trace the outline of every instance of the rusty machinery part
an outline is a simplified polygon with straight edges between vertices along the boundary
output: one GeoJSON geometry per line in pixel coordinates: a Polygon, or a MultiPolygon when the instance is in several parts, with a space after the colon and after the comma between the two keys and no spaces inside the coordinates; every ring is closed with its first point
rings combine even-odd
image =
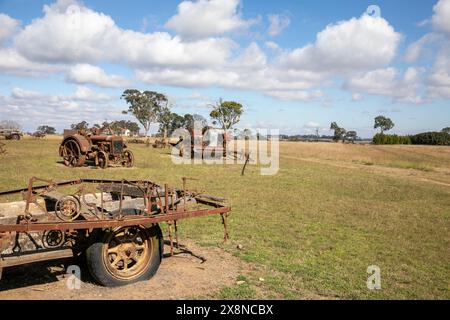
{"type": "Polygon", "coordinates": [[[66,237],[65,232],[64,232],[60,230],[47,230],[49,231],[44,231],[42,237],[42,243],[45,248],[56,248],[61,246],[65,243],[66,237]]]}
{"type": "Polygon", "coordinates": [[[0,142],[0,155],[4,155],[8,152],[6,150],[6,146],[5,144],[0,142]]]}
{"type": "Polygon", "coordinates": [[[78,218],[81,212],[80,208],[81,206],[79,201],[76,197],[72,196],[64,196],[56,202],[55,209],[55,213],[58,218],[64,221],[73,221],[77,218],[78,218]]]}
{"type": "Polygon", "coordinates": [[[119,286],[150,278],[158,270],[163,254],[163,237],[159,224],[168,222],[171,232],[171,254],[174,254],[173,245],[179,247],[177,224],[180,220],[211,215],[220,215],[224,226],[224,240],[228,239],[226,219],[231,209],[225,204],[223,199],[187,190],[186,182],[191,179],[183,178],[183,189],[171,188],[167,185],[161,186],[149,180],[141,181],[86,179],[75,180],[56,183],[50,180],[31,178],[27,188],[0,192],[2,196],[28,191],[29,196],[45,195],[50,200],[58,199],[54,210],[61,220],[55,220],[52,213],[42,209],[42,214],[36,214],[36,219],[9,224],[0,224],[0,235],[8,234],[13,236],[18,233],[39,234],[40,239],[45,232],[44,247],[32,252],[2,254],[1,268],[39,261],[71,257],[85,252],[89,269],[94,278],[101,284],[107,286],[119,286]],[[57,189],[50,193],[56,186],[79,186],[79,192],[74,195],[54,197],[58,195],[57,189]],[[97,189],[101,192],[93,198],[83,200],[84,190],[93,189],[85,187],[85,183],[97,184],[97,189]],[[94,204],[100,214],[96,218],[88,217],[86,210],[91,211],[94,204]],[[45,185],[34,186],[35,181],[45,181],[45,185]],[[172,238],[172,227],[175,233],[172,238]]]}
{"type": "Polygon", "coordinates": [[[132,150],[126,150],[125,152],[124,150],[122,165],[126,167],[133,167],[134,165],[134,154],[130,151],[132,150]]]}
{"type": "Polygon", "coordinates": [[[100,151],[97,153],[96,162],[100,168],[105,169],[108,167],[109,163],[109,159],[107,153],[103,151],[100,151]]]}
{"type": "Polygon", "coordinates": [[[138,281],[150,279],[156,272],[161,262],[163,241],[161,230],[158,225],[154,225],[148,229],[143,226],[135,226],[121,227],[105,232],[99,233],[95,242],[86,251],[87,264],[90,272],[99,283],[105,286],[116,286],[133,283],[138,281]]]}
{"type": "Polygon", "coordinates": [[[71,167],[76,167],[81,166],[85,163],[86,157],[82,152],[78,143],[77,140],[73,139],[67,139],[61,146],[60,154],[62,155],[64,162],[65,165],[71,167]]]}

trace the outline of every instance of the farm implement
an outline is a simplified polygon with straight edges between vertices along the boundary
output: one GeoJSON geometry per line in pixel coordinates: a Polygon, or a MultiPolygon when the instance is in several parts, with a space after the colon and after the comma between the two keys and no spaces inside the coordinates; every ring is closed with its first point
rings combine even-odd
{"type": "Polygon", "coordinates": [[[177,222],[184,219],[212,215],[220,215],[224,228],[224,239],[228,240],[227,219],[230,209],[225,203],[225,199],[215,197],[186,189],[187,178],[183,178],[183,188],[170,188],[167,184],[162,186],[150,181],[103,180],[95,179],[83,179],[58,183],[50,180],[31,178],[27,188],[0,192],[0,197],[16,197],[21,194],[23,200],[0,203],[0,279],[3,268],[41,261],[73,257],[85,256],[88,270],[99,284],[106,286],[119,286],[151,278],[156,272],[163,256],[164,238],[160,223],[167,223],[167,235],[170,246],[170,254],[174,255],[174,246],[179,247],[177,222]]]}

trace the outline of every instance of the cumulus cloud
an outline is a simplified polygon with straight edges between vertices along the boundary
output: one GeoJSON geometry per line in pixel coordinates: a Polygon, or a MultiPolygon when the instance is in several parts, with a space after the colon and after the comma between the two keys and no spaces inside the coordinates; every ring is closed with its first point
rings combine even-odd
{"type": "Polygon", "coordinates": [[[32,130],[38,126],[44,124],[55,126],[60,130],[68,126],[73,123],[86,120],[91,124],[104,121],[106,115],[111,119],[120,119],[124,117],[121,114],[122,107],[115,107],[110,104],[111,98],[105,95],[94,91],[85,87],[77,87],[73,93],[66,95],[54,95],[16,87],[11,92],[11,96],[0,96],[0,102],[2,106],[2,118],[7,119],[20,120],[26,127],[32,130]]]}
{"type": "Polygon", "coordinates": [[[241,0],[199,0],[195,2],[189,1],[182,1],[178,6],[178,13],[169,19],[165,25],[167,28],[175,30],[181,37],[189,39],[202,38],[219,35],[240,29],[247,28],[256,22],[253,20],[243,20],[238,12],[238,6],[241,0]]]}
{"type": "Polygon", "coordinates": [[[67,74],[67,80],[74,83],[81,84],[93,84],[101,87],[108,88],[120,88],[128,85],[128,81],[122,77],[117,75],[110,75],[106,74],[104,70],[96,66],[88,64],[77,64],[70,68],[67,74]]]}
{"type": "Polygon", "coordinates": [[[439,0],[439,1],[433,8],[433,12],[434,12],[431,22],[432,20],[432,25],[435,30],[438,31],[446,33],[448,35],[450,35],[450,0],[439,0]]]}
{"type": "Polygon", "coordinates": [[[97,93],[90,89],[90,88],[83,86],[78,86],[75,91],[73,95],[70,96],[70,98],[76,101],[80,101],[93,102],[101,103],[111,101],[112,99],[111,97],[105,94],[101,93],[97,93]]]}
{"type": "Polygon", "coordinates": [[[443,50],[438,56],[427,79],[428,88],[427,89],[427,93],[430,98],[438,98],[440,97],[450,99],[450,50],[443,50]]]}
{"type": "Polygon", "coordinates": [[[0,70],[2,73],[15,75],[22,76],[35,76],[61,71],[67,68],[64,65],[58,64],[52,64],[36,62],[30,60],[24,57],[18,53],[15,49],[11,48],[0,49],[0,70]]]}
{"type": "Polygon", "coordinates": [[[396,55],[397,50],[401,37],[387,21],[380,17],[373,17],[368,15],[364,15],[359,18],[354,18],[327,26],[326,29],[317,34],[316,43],[299,48],[287,53],[280,57],[281,62],[299,69],[312,70],[321,72],[325,71],[338,72],[346,72],[358,70],[368,70],[379,67],[388,65],[396,55]]]}
{"type": "Polygon", "coordinates": [[[235,43],[229,39],[219,38],[211,38],[188,42],[183,41],[179,36],[173,37],[169,34],[164,32],[144,33],[123,29],[117,26],[111,17],[75,3],[68,6],[64,5],[52,6],[46,6],[44,10],[44,17],[34,20],[21,31],[15,39],[15,48],[26,58],[35,61],[49,63],[92,63],[103,61],[128,64],[137,67],[145,67],[159,65],[168,65],[185,66],[201,64],[208,66],[222,63],[229,55],[235,43]]]}
{"type": "Polygon", "coordinates": [[[418,94],[419,84],[419,72],[416,68],[410,67],[402,74],[396,69],[391,67],[384,69],[378,69],[352,77],[345,83],[344,87],[349,90],[355,92],[364,92],[368,94],[385,96],[390,97],[396,102],[402,102],[418,104],[423,102],[423,98],[418,94]]]}
{"type": "Polygon", "coordinates": [[[14,34],[16,33],[21,22],[15,19],[14,19],[7,15],[3,13],[0,13],[0,44],[4,41],[8,39],[14,34]]]}
{"type": "Polygon", "coordinates": [[[288,16],[283,14],[271,14],[273,15],[268,15],[269,25],[268,30],[268,34],[271,36],[275,36],[279,35],[282,31],[284,29],[289,26],[290,22],[290,20],[288,16]]]}
{"type": "Polygon", "coordinates": [[[310,92],[306,91],[270,91],[266,93],[266,95],[279,99],[287,101],[298,101],[307,102],[320,98],[324,97],[325,95],[323,92],[319,91],[310,92]]]}
{"type": "MultiPolygon", "coordinates": [[[[417,103],[425,101],[417,93],[424,78],[429,87],[428,97],[447,96],[447,66],[443,59],[432,68],[429,76],[422,76],[423,71],[413,68],[407,69],[404,73],[389,67],[396,56],[402,37],[384,18],[365,15],[331,24],[317,34],[314,42],[294,49],[285,49],[271,41],[264,42],[262,49],[255,41],[241,47],[231,39],[231,31],[246,29],[256,21],[243,19],[239,11],[240,0],[213,0],[185,1],[179,4],[177,14],[167,21],[166,27],[176,31],[176,36],[166,32],[140,32],[119,27],[110,16],[93,10],[74,0],[60,0],[53,4],[44,6],[43,16],[33,20],[21,29],[16,26],[15,34],[6,36],[11,44],[10,48],[0,48],[0,72],[24,76],[64,72],[67,81],[80,85],[71,98],[72,103],[83,101],[108,101],[107,97],[92,92],[85,85],[94,85],[106,88],[124,87],[128,82],[121,76],[108,73],[96,65],[100,63],[125,65],[134,71],[137,79],[147,84],[175,86],[191,88],[216,87],[230,89],[260,91],[268,96],[287,101],[310,101],[325,98],[324,90],[341,79],[346,83],[343,87],[353,94],[352,100],[357,102],[364,93],[390,97],[396,102],[408,102],[417,103]],[[268,56],[265,51],[271,50],[268,56]]],[[[435,13],[431,21],[436,32],[410,46],[405,57],[406,61],[413,62],[421,56],[424,46],[437,40],[445,31],[445,19],[439,17],[446,16],[448,0],[441,0],[434,8],[435,13]]],[[[269,15],[270,26],[268,32],[275,37],[289,24],[289,18],[282,14],[269,15]]],[[[4,23],[0,17],[0,26],[17,23],[4,17],[4,23]]]]}

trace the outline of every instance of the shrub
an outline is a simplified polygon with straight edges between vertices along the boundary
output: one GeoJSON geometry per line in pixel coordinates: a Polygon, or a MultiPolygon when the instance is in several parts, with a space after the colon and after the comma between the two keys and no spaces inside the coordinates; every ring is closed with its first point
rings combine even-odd
{"type": "Polygon", "coordinates": [[[412,144],[412,141],[410,136],[409,136],[387,135],[382,133],[377,133],[373,138],[373,142],[374,144],[383,145],[387,144],[391,145],[398,144],[412,144]]]}
{"type": "Polygon", "coordinates": [[[450,145],[450,134],[446,132],[425,132],[427,133],[422,133],[412,136],[411,139],[413,144],[430,145],[450,145]]]}

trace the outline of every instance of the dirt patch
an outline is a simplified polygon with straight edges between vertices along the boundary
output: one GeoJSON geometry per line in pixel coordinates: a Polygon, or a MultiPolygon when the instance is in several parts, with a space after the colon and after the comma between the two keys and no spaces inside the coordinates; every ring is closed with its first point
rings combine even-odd
{"type": "Polygon", "coordinates": [[[165,256],[157,273],[152,279],[127,286],[116,288],[105,288],[95,284],[85,268],[81,268],[82,281],[80,290],[69,290],[66,285],[65,268],[73,262],[70,260],[62,260],[39,263],[4,269],[3,278],[0,282],[0,300],[11,299],[33,299],[46,300],[89,299],[99,300],[124,299],[183,299],[207,297],[217,293],[221,288],[235,284],[238,276],[244,268],[244,262],[219,248],[203,248],[196,245],[191,241],[184,241],[183,244],[196,255],[207,259],[204,263],[199,258],[187,253],[182,253],[172,256],[168,255],[169,247],[165,247],[165,256]]]}

